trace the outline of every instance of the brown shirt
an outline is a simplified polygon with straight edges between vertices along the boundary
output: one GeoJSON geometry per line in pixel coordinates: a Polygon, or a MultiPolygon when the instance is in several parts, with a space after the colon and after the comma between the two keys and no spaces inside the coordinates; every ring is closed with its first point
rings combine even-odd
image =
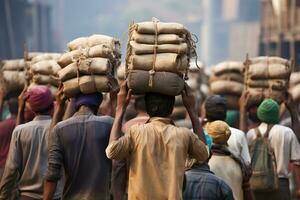
{"type": "Polygon", "coordinates": [[[199,138],[188,129],[175,127],[169,118],[150,118],[149,122],[145,124],[131,126],[124,136],[115,141],[108,146],[106,150],[106,153],[109,158],[118,160],[126,158],[129,158],[129,182],[128,191],[129,199],[159,199],[170,199],[174,200],[178,199],[182,199],[182,190],[185,162],[188,155],[200,161],[205,161],[208,157],[208,153],[205,144],[199,140],[199,138]]]}

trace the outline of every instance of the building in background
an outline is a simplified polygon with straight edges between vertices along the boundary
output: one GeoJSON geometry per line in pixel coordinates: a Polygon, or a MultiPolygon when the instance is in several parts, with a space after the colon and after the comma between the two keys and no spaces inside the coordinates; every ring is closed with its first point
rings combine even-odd
{"type": "Polygon", "coordinates": [[[260,42],[260,54],[263,55],[276,56],[280,56],[284,58],[294,60],[294,68],[295,72],[300,70],[300,0],[261,0],[261,12],[262,14],[260,31],[261,29],[260,42]]]}
{"type": "Polygon", "coordinates": [[[245,60],[247,52],[251,56],[257,56],[259,51],[259,38],[260,0],[203,0],[203,8],[202,13],[203,17],[203,21],[201,33],[201,59],[205,61],[209,65],[213,65],[226,60],[245,60]]]}
{"type": "MultiPolygon", "coordinates": [[[[59,31],[60,27],[56,31],[54,28],[54,24],[53,19],[53,13],[55,13],[55,8],[60,7],[59,1],[55,1],[59,4],[53,4],[53,1],[39,0],[34,1],[24,0],[1,0],[0,5],[0,59],[7,59],[24,57],[23,56],[25,42],[29,51],[56,51],[61,50],[61,31],[59,31]]],[[[56,15],[56,20],[60,17],[56,15]]]]}

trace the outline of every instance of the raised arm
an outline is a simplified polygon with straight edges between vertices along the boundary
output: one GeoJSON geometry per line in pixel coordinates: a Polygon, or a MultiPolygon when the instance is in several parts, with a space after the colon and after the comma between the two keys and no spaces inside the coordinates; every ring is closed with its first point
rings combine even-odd
{"type": "Polygon", "coordinates": [[[204,144],[207,144],[206,141],[204,133],[202,128],[201,123],[196,112],[196,103],[195,98],[192,93],[190,88],[186,83],[185,88],[186,89],[182,91],[182,98],[184,106],[185,106],[188,113],[191,121],[192,123],[193,130],[199,138],[204,144]]]}
{"type": "Polygon", "coordinates": [[[23,90],[19,96],[18,99],[18,112],[16,120],[16,126],[24,123],[25,121],[24,113],[26,105],[26,102],[28,98],[27,91],[28,87],[26,85],[23,90]]]}
{"type": "Polygon", "coordinates": [[[288,97],[286,101],[285,100],[285,105],[289,112],[291,116],[292,128],[292,129],[296,135],[299,142],[300,142],[300,128],[299,115],[298,108],[296,102],[292,99],[291,95],[288,95],[288,97]]]}

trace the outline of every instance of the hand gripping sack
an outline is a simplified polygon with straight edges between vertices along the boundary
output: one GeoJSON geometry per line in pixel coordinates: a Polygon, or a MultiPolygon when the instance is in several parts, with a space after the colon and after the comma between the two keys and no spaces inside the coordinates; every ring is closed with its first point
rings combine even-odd
{"type": "Polygon", "coordinates": [[[270,192],[274,191],[278,189],[278,180],[276,162],[274,152],[271,146],[268,138],[272,125],[268,125],[267,131],[263,137],[258,128],[255,128],[257,138],[255,139],[254,143],[250,148],[251,159],[252,171],[253,173],[250,182],[251,186],[254,191],[263,192],[270,192]]]}

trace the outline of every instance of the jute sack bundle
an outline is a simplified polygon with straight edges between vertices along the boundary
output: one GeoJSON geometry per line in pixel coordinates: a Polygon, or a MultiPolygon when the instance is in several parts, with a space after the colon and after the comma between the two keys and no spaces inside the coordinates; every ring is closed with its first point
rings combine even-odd
{"type": "Polygon", "coordinates": [[[49,84],[54,86],[57,87],[59,86],[59,82],[58,78],[54,78],[56,77],[50,75],[34,74],[32,78],[33,83],[35,83],[39,85],[49,85],[49,84]]]}
{"type": "Polygon", "coordinates": [[[230,95],[222,95],[226,98],[227,108],[231,110],[239,110],[239,102],[240,96],[230,95]]]}
{"type": "Polygon", "coordinates": [[[293,100],[297,101],[300,100],[300,84],[299,84],[297,85],[296,85],[292,87],[289,89],[289,93],[290,93],[293,99],[293,100]]]}
{"type": "MultiPolygon", "coordinates": [[[[172,72],[176,73],[185,72],[188,66],[188,60],[187,56],[181,56],[177,54],[173,53],[162,53],[156,55],[155,69],[153,70],[162,72],[160,71],[172,72]]],[[[135,70],[142,70],[149,71],[153,69],[153,65],[154,59],[152,54],[148,54],[146,55],[132,55],[130,58],[130,63],[128,67],[128,69],[135,70]]]]}
{"type": "Polygon", "coordinates": [[[285,90],[288,86],[288,82],[282,79],[261,80],[254,80],[248,79],[246,83],[250,88],[269,88],[279,90],[285,90]]]}
{"type": "Polygon", "coordinates": [[[126,66],[122,65],[121,66],[117,68],[117,76],[118,80],[125,80],[125,67],[126,66]]]}
{"type": "Polygon", "coordinates": [[[95,57],[99,57],[111,59],[116,59],[116,57],[114,54],[112,49],[105,45],[102,44],[98,45],[97,45],[90,48],[78,49],[62,54],[62,55],[58,61],[58,64],[60,64],[62,68],[72,63],[74,59],[75,59],[81,56],[82,55],[88,58],[95,57]]]}
{"type": "Polygon", "coordinates": [[[90,76],[86,75],[78,78],[74,78],[67,81],[63,82],[64,88],[64,94],[68,97],[74,97],[80,93],[89,94],[89,93],[100,92],[109,92],[108,80],[107,76],[103,76],[99,75],[90,76]]]}
{"type": "MultiPolygon", "coordinates": [[[[157,37],[157,43],[158,45],[167,44],[179,44],[185,41],[184,40],[184,39],[178,35],[174,34],[159,34],[157,37]]],[[[138,43],[145,44],[155,44],[155,35],[145,34],[140,34],[135,31],[132,32],[131,40],[132,40],[138,43]]]]}
{"type": "Polygon", "coordinates": [[[226,73],[216,76],[217,75],[212,75],[209,80],[210,84],[211,83],[215,81],[222,80],[232,81],[235,82],[244,83],[244,79],[243,75],[239,73],[232,72],[230,73],[226,73]]]}
{"type": "Polygon", "coordinates": [[[155,34],[157,28],[157,34],[183,34],[187,33],[187,31],[185,27],[181,24],[177,23],[169,23],[159,22],[158,20],[156,27],[155,26],[153,22],[152,22],[146,21],[148,22],[143,22],[134,24],[134,28],[138,33],[145,34],[155,34]]]}
{"type": "Polygon", "coordinates": [[[243,84],[236,82],[223,80],[219,80],[211,83],[210,86],[212,93],[217,94],[229,94],[236,95],[238,96],[242,94],[244,88],[243,84]]]}
{"type": "Polygon", "coordinates": [[[22,59],[15,59],[13,60],[2,60],[0,65],[2,66],[1,68],[0,66],[1,70],[14,71],[20,71],[24,70],[26,62],[22,59]]]}
{"type": "Polygon", "coordinates": [[[243,74],[244,66],[242,62],[228,61],[224,62],[223,62],[217,65],[212,68],[212,74],[216,75],[217,76],[227,73],[236,73],[243,74]]]}
{"type": "Polygon", "coordinates": [[[53,60],[57,61],[60,58],[61,54],[59,53],[46,53],[42,54],[32,58],[31,63],[34,64],[41,61],[49,60],[53,60]]]}
{"type": "Polygon", "coordinates": [[[15,91],[17,90],[21,90],[23,89],[26,82],[25,77],[25,72],[23,71],[2,71],[0,78],[0,84],[2,88],[3,86],[5,90],[9,92],[15,91]]]}
{"type": "Polygon", "coordinates": [[[290,86],[292,86],[296,85],[300,83],[300,72],[293,72],[290,77],[290,86]]]}
{"type": "Polygon", "coordinates": [[[46,75],[56,75],[61,68],[59,64],[56,61],[52,60],[42,60],[30,66],[30,69],[33,74],[37,74],[35,73],[46,75]]]}
{"type": "MultiPolygon", "coordinates": [[[[183,54],[187,54],[188,52],[188,47],[186,43],[182,43],[180,44],[166,44],[158,45],[156,49],[156,53],[170,53],[183,54]]],[[[137,55],[148,54],[154,54],[154,49],[155,49],[154,45],[146,44],[141,44],[137,43],[134,41],[130,41],[130,45],[132,49],[132,53],[137,55]]]]}
{"type": "Polygon", "coordinates": [[[284,79],[288,81],[291,73],[291,63],[287,60],[282,58],[276,57],[258,57],[256,58],[252,58],[247,60],[245,64],[246,66],[246,73],[247,79],[251,79],[255,80],[262,79],[284,79]]]}
{"type": "Polygon", "coordinates": [[[102,45],[106,45],[114,51],[120,54],[120,42],[117,40],[109,36],[103,35],[93,35],[89,37],[82,37],[75,39],[67,44],[68,47],[70,51],[71,51],[82,48],[91,47],[102,44],[102,45]]]}
{"type": "Polygon", "coordinates": [[[34,57],[44,54],[44,52],[28,52],[27,55],[27,59],[26,57],[27,61],[31,61],[34,57]]]}
{"type": "Polygon", "coordinates": [[[132,90],[134,94],[143,94],[148,92],[152,92],[159,93],[172,96],[176,96],[180,94],[184,87],[184,82],[183,78],[178,75],[174,73],[166,72],[156,72],[153,77],[152,87],[150,86],[149,85],[149,81],[150,75],[148,71],[136,70],[130,70],[128,74],[127,81],[128,79],[128,87],[132,90]]]}
{"type": "Polygon", "coordinates": [[[77,77],[79,72],[80,75],[89,75],[93,74],[98,75],[105,75],[112,72],[112,66],[109,60],[105,58],[89,58],[84,60],[83,59],[80,63],[76,62],[70,64],[66,67],[62,69],[58,72],[59,79],[62,81],[65,81],[69,79],[77,77]]]}
{"type": "Polygon", "coordinates": [[[286,96],[283,91],[279,90],[275,90],[259,88],[248,88],[247,90],[249,93],[249,98],[248,105],[258,105],[265,99],[266,99],[270,98],[274,100],[280,104],[286,99],[286,96]]]}

